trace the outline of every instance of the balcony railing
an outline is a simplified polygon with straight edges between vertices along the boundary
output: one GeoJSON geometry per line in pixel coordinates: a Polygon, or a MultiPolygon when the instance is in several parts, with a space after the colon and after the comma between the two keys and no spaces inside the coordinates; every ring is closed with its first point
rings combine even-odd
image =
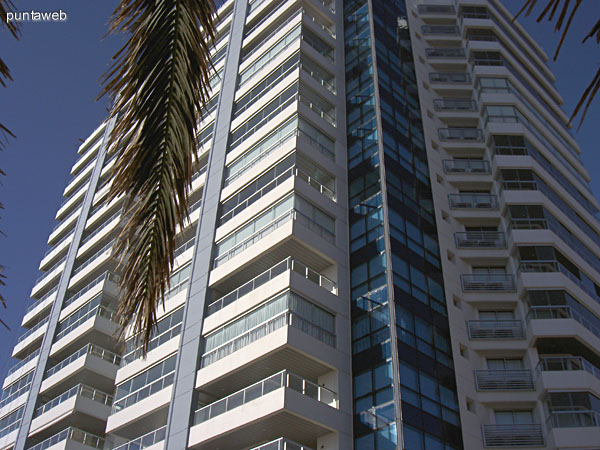
{"type": "Polygon", "coordinates": [[[278,389],[285,387],[292,389],[315,400],[322,402],[337,408],[337,394],[332,391],[291,372],[284,370],[222,399],[198,409],[194,415],[194,425],[202,423],[252,401],[278,389]]]}
{"type": "Polygon", "coordinates": [[[587,329],[600,339],[600,328],[595,323],[591,321],[585,316],[574,309],[566,305],[555,305],[553,306],[531,306],[527,318],[528,321],[534,319],[573,319],[587,329]]]}
{"type": "Polygon", "coordinates": [[[40,350],[41,349],[38,349],[33,352],[23,359],[19,361],[12,366],[10,368],[7,372],[6,378],[7,377],[21,368],[26,364],[34,359],[39,356],[40,350]]]}
{"type": "Polygon", "coordinates": [[[19,337],[16,344],[18,344],[26,339],[48,323],[49,317],[47,317],[41,321],[31,328],[19,336],[19,337]]]}
{"type": "Polygon", "coordinates": [[[328,345],[335,347],[336,336],[330,332],[301,317],[292,311],[287,310],[265,321],[242,334],[202,355],[202,366],[203,368],[239,350],[244,347],[285,326],[292,326],[312,336],[328,345]]]}
{"type": "Polygon", "coordinates": [[[81,240],[80,247],[84,245],[90,241],[96,236],[108,227],[113,220],[121,216],[121,209],[119,208],[112,216],[107,219],[103,221],[104,223],[96,229],[81,240]]]}
{"type": "Polygon", "coordinates": [[[118,283],[120,279],[118,275],[107,271],[102,274],[71,296],[68,296],[65,300],[63,304],[63,309],[74,302],[80,298],[96,286],[101,283],[105,281],[111,281],[114,283],[118,283]]]}
{"type": "Polygon", "coordinates": [[[45,257],[55,250],[59,246],[66,240],[70,238],[74,235],[74,231],[65,236],[58,242],[46,250],[44,257],[45,257]]]}
{"type": "Polygon", "coordinates": [[[531,370],[475,370],[475,381],[477,390],[484,391],[507,390],[534,390],[534,382],[532,372],[531,370]]]}
{"type": "Polygon", "coordinates": [[[291,209],[274,220],[250,236],[246,239],[223,254],[214,259],[214,265],[215,268],[229,260],[261,240],[267,235],[274,231],[284,224],[291,220],[296,220],[300,222],[305,226],[318,234],[332,244],[335,242],[335,235],[314,221],[295,209],[291,209]]]}
{"type": "Polygon", "coordinates": [[[29,448],[28,450],[45,450],[65,440],[71,440],[96,449],[103,449],[105,440],[98,436],[73,427],[68,427],[62,431],[29,448]]]}
{"type": "Polygon", "coordinates": [[[453,5],[447,4],[429,4],[431,5],[423,4],[418,5],[418,10],[419,14],[436,14],[453,15],[457,13],[453,5]]]}
{"type": "Polygon", "coordinates": [[[549,416],[546,423],[547,423],[548,428],[562,428],[585,427],[600,427],[600,413],[593,410],[576,410],[574,411],[554,411],[550,412],[549,416]]]}
{"type": "Polygon", "coordinates": [[[465,99],[448,99],[434,99],[434,107],[436,111],[477,111],[477,104],[475,100],[465,99]]]}
{"type": "Polygon", "coordinates": [[[459,27],[455,25],[422,25],[421,28],[422,34],[427,35],[459,35],[460,31],[459,27]]]}
{"type": "Polygon", "coordinates": [[[515,281],[512,274],[462,274],[461,279],[462,287],[463,291],[515,291],[515,281]]]}
{"type": "Polygon", "coordinates": [[[482,430],[484,445],[486,447],[542,447],[546,444],[541,424],[501,424],[499,425],[483,425],[482,430]]]}
{"type": "Polygon", "coordinates": [[[481,193],[461,193],[457,194],[448,194],[449,206],[452,209],[486,209],[493,210],[498,209],[499,202],[497,196],[493,194],[481,193]]]}
{"type": "Polygon", "coordinates": [[[525,332],[522,320],[470,320],[468,323],[468,333],[470,339],[525,339],[525,332]]]}
{"type": "Polygon", "coordinates": [[[51,267],[43,273],[36,279],[35,284],[38,284],[40,281],[48,276],[56,269],[66,261],[67,257],[66,255],[58,261],[51,267]]]}
{"type": "Polygon", "coordinates": [[[55,338],[55,342],[59,340],[80,326],[87,321],[92,318],[99,317],[103,317],[109,320],[113,320],[116,316],[116,312],[109,309],[102,305],[98,305],[92,309],[72,323],[71,323],[65,328],[57,332],[55,338]]]}
{"type": "Polygon", "coordinates": [[[323,275],[291,257],[284,260],[229,293],[208,305],[207,316],[211,315],[232,303],[236,301],[243,296],[253,291],[286,271],[291,270],[302,275],[320,286],[337,295],[337,288],[336,283],[323,275]]]}
{"type": "Polygon", "coordinates": [[[506,248],[506,240],[504,232],[482,231],[469,231],[465,232],[455,232],[455,242],[457,248],[506,248]]]}
{"type": "Polygon", "coordinates": [[[325,196],[333,201],[336,201],[335,192],[315,179],[315,178],[303,171],[295,165],[289,168],[270,181],[260,189],[256,191],[219,218],[219,223],[223,224],[237,215],[277,187],[282,183],[292,176],[301,179],[325,196]]]}
{"type": "Polygon", "coordinates": [[[470,84],[472,81],[471,75],[469,73],[457,72],[429,72],[429,81],[432,83],[439,83],[462,84],[470,84]]]}
{"type": "Polygon", "coordinates": [[[103,253],[107,252],[112,253],[112,248],[115,240],[112,240],[109,242],[99,250],[89,257],[82,263],[75,268],[73,270],[72,276],[74,276],[82,271],[87,267],[98,259],[103,253]]]}
{"type": "Polygon", "coordinates": [[[117,447],[113,450],[141,450],[163,441],[164,441],[166,433],[166,426],[162,427],[117,447]]]}
{"type": "Polygon", "coordinates": [[[59,405],[76,396],[80,396],[108,406],[112,405],[113,400],[113,396],[83,384],[79,384],[60,395],[38,407],[35,412],[34,417],[38,417],[59,405]]]}
{"type": "Polygon", "coordinates": [[[28,307],[25,314],[29,313],[30,312],[45,301],[45,300],[56,293],[58,289],[58,286],[56,286],[48,292],[41,298],[28,307]]]}
{"type": "Polygon", "coordinates": [[[484,138],[483,131],[477,128],[446,128],[438,129],[438,133],[440,140],[445,141],[466,141],[483,142],[484,138]]]}
{"type": "Polygon", "coordinates": [[[581,357],[576,356],[560,357],[550,357],[546,356],[540,358],[537,368],[538,373],[548,371],[586,371],[593,375],[600,380],[600,368],[592,364],[592,363],[581,357]]]}
{"type": "Polygon", "coordinates": [[[271,442],[254,447],[249,450],[313,450],[306,446],[297,443],[282,437],[271,442]]]}
{"type": "Polygon", "coordinates": [[[88,344],[82,348],[48,369],[45,374],[45,378],[48,378],[73,362],[86,355],[90,354],[110,363],[117,366],[120,365],[121,357],[118,355],[94,344],[88,344]]]}
{"type": "Polygon", "coordinates": [[[466,55],[464,48],[451,48],[442,47],[438,48],[426,48],[426,56],[429,58],[464,58],[466,55]]]}

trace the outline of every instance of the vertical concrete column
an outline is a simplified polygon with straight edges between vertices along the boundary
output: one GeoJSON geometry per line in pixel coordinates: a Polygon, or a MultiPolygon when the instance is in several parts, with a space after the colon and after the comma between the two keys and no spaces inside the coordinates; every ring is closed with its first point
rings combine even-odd
{"type": "Polygon", "coordinates": [[[180,344],[176,364],[175,377],[167,422],[165,449],[174,450],[186,449],[195,403],[194,393],[196,374],[199,367],[201,344],[202,328],[208,291],[208,278],[213,258],[214,239],[222,184],[223,179],[234,96],[236,89],[238,71],[248,0],[236,0],[233,11],[230,40],[228,47],[215,126],[214,139],[209,157],[200,218],[196,234],[196,242],[192,264],[192,274],[186,301],[180,344]]]}
{"type": "Polygon", "coordinates": [[[21,423],[13,450],[25,450],[27,438],[36,407],[39,394],[53,341],[66,293],[73,269],[76,256],[81,239],[103,167],[107,148],[107,141],[115,123],[115,118],[107,123],[90,180],[90,184],[84,198],[80,215],[77,220],[75,227],[73,239],[68,250],[64,269],[60,277],[56,297],[51,309],[47,330],[42,341],[38,363],[35,369],[34,375],[28,395],[21,423]]]}

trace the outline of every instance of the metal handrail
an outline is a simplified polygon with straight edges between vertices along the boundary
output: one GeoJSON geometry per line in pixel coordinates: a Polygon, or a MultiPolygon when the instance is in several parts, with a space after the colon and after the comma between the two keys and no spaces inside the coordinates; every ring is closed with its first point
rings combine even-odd
{"type": "Polygon", "coordinates": [[[105,440],[98,436],[74,427],[69,427],[33,446],[28,448],[28,450],[44,450],[66,440],[70,440],[75,441],[90,447],[93,447],[100,450],[104,447],[105,440]]]}
{"type": "Polygon", "coordinates": [[[466,232],[455,232],[455,244],[457,248],[506,248],[507,244],[505,234],[504,232],[482,231],[468,231],[466,232]]]}
{"type": "Polygon", "coordinates": [[[600,327],[593,323],[585,316],[574,309],[567,305],[553,305],[551,306],[531,306],[527,315],[527,321],[534,319],[573,319],[595,335],[600,338],[600,327]]]}
{"type": "Polygon", "coordinates": [[[47,256],[66,240],[74,235],[74,231],[65,236],[58,242],[48,249],[46,251],[44,255],[45,258],[47,256]]]}
{"type": "Polygon", "coordinates": [[[498,424],[496,425],[482,425],[482,434],[485,447],[500,447],[523,446],[545,446],[545,440],[541,424],[498,424]]]}
{"type": "Polygon", "coordinates": [[[95,279],[71,296],[66,297],[63,305],[63,309],[67,306],[71,304],[93,288],[97,285],[106,280],[116,283],[120,282],[120,276],[108,271],[106,271],[99,276],[95,279]]]}
{"type": "Polygon", "coordinates": [[[429,72],[429,81],[433,83],[447,83],[470,84],[472,80],[470,73],[464,72],[429,72]]]}
{"type": "Polygon", "coordinates": [[[94,344],[88,344],[53,366],[47,369],[45,373],[45,378],[48,378],[73,362],[85,355],[90,354],[117,366],[120,365],[121,357],[115,353],[107,350],[94,344]]]}
{"type": "Polygon", "coordinates": [[[121,215],[121,209],[118,209],[110,218],[106,219],[102,225],[94,230],[94,231],[81,240],[79,247],[83,246],[84,245],[101,232],[115,219],[121,215]]]}
{"type": "Polygon", "coordinates": [[[49,317],[47,317],[41,321],[31,328],[19,336],[19,337],[16,344],[18,344],[23,341],[48,323],[49,319],[49,317]]]}
{"type": "Polygon", "coordinates": [[[112,405],[113,396],[84,384],[79,384],[40,406],[35,411],[34,417],[38,417],[46,412],[63,403],[73,397],[78,395],[92,400],[108,406],[112,405]]]}
{"type": "Polygon", "coordinates": [[[487,290],[502,291],[514,291],[516,286],[513,274],[461,274],[461,282],[463,291],[483,291],[487,290]]]}
{"type": "Polygon", "coordinates": [[[40,350],[39,348],[33,352],[23,359],[19,361],[9,368],[9,369],[6,376],[7,377],[21,368],[26,364],[34,359],[39,356],[40,350]]]}
{"type": "Polygon", "coordinates": [[[237,288],[209,304],[207,308],[207,316],[211,315],[249,293],[253,291],[284,272],[290,270],[302,274],[308,279],[312,281],[337,296],[337,286],[335,282],[315,271],[292,257],[288,257],[237,288]]]}
{"type": "Polygon", "coordinates": [[[142,436],[132,440],[126,443],[114,448],[113,450],[141,450],[163,441],[166,435],[166,425],[161,427],[142,436]]]}
{"type": "Polygon", "coordinates": [[[89,257],[81,264],[74,268],[72,273],[72,277],[80,273],[83,269],[87,267],[96,260],[99,256],[108,251],[112,250],[114,242],[114,238],[99,250],[89,257]]]}
{"type": "Polygon", "coordinates": [[[525,329],[521,320],[468,320],[468,335],[470,339],[525,339],[525,329]]]}
{"type": "Polygon", "coordinates": [[[443,160],[443,164],[444,172],[449,173],[464,173],[483,174],[487,174],[491,173],[490,163],[486,160],[476,159],[452,159],[448,160],[443,160]]]}
{"type": "Polygon", "coordinates": [[[541,356],[535,371],[539,373],[546,371],[586,371],[593,375],[598,379],[600,379],[600,368],[596,366],[584,358],[579,356],[557,357],[541,356]]]}
{"type": "Polygon", "coordinates": [[[477,390],[534,390],[534,381],[532,371],[528,369],[522,369],[520,370],[475,370],[475,382],[477,390]]]}
{"type": "Polygon", "coordinates": [[[295,442],[283,437],[279,438],[264,444],[254,447],[249,450],[313,450],[313,449],[304,445],[295,442]]]}
{"type": "Polygon", "coordinates": [[[71,332],[76,329],[88,320],[92,318],[99,317],[103,317],[109,320],[111,320],[116,316],[116,312],[102,305],[98,305],[90,310],[84,315],[71,324],[66,328],[62,330],[56,334],[55,341],[57,341],[71,332]]]}
{"type": "Polygon", "coordinates": [[[422,34],[427,35],[433,34],[452,35],[459,35],[460,31],[460,27],[453,25],[422,25],[421,30],[422,34]]]}
{"type": "Polygon", "coordinates": [[[442,128],[438,129],[438,134],[440,139],[448,141],[455,140],[474,141],[478,142],[482,142],[484,139],[483,130],[476,128],[465,128],[456,127],[452,128],[442,128]]]}
{"type": "Polygon", "coordinates": [[[35,284],[37,285],[42,280],[48,276],[56,269],[66,261],[67,257],[67,255],[66,255],[58,261],[41,275],[36,279],[35,284]]]}
{"type": "Polygon", "coordinates": [[[42,297],[34,303],[28,307],[25,314],[29,313],[30,312],[49,298],[53,295],[58,291],[58,286],[55,286],[54,288],[49,291],[42,297]]]}
{"type": "Polygon", "coordinates": [[[548,419],[546,421],[548,428],[561,428],[584,427],[600,427],[600,412],[592,410],[577,410],[565,411],[559,410],[561,411],[550,411],[548,419]]]}
{"type": "Polygon", "coordinates": [[[499,205],[498,196],[494,194],[478,193],[460,193],[458,194],[448,194],[449,205],[451,209],[497,209],[499,205]]]}
{"type": "Polygon", "coordinates": [[[477,111],[477,104],[475,100],[467,99],[451,99],[443,98],[441,99],[434,99],[434,107],[436,111],[445,111],[449,110],[454,111],[477,111]]]}
{"type": "Polygon", "coordinates": [[[442,47],[436,48],[426,48],[425,51],[426,57],[431,58],[462,58],[466,57],[466,53],[464,48],[442,47]]]}
{"type": "Polygon", "coordinates": [[[310,397],[318,401],[331,405],[337,409],[337,394],[333,391],[308,380],[287,370],[283,370],[275,374],[230,395],[196,410],[194,414],[194,425],[202,423],[279,389],[284,387],[292,389],[299,393],[310,397]]]}
{"type": "Polygon", "coordinates": [[[201,367],[203,368],[227,356],[272,332],[284,326],[291,326],[297,328],[323,342],[330,346],[335,347],[336,336],[332,333],[311,322],[310,322],[288,309],[276,315],[253,327],[245,332],[214,348],[207,352],[203,353],[201,367]],[[310,332],[316,333],[316,336],[310,332]]]}

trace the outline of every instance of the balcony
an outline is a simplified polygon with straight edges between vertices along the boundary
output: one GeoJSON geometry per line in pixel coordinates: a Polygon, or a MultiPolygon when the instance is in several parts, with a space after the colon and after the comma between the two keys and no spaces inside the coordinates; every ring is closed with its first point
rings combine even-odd
{"type": "Polygon", "coordinates": [[[541,424],[502,424],[500,425],[483,425],[482,430],[484,446],[487,447],[541,447],[545,446],[545,440],[541,424]]]}
{"type": "Polygon", "coordinates": [[[132,440],[126,443],[115,448],[114,450],[140,450],[146,448],[164,441],[166,433],[166,426],[157,429],[138,438],[132,440]]]}
{"type": "Polygon", "coordinates": [[[223,264],[258,242],[271,233],[289,221],[298,222],[323,238],[331,244],[335,244],[335,235],[296,209],[292,209],[284,213],[262,228],[226,252],[214,259],[214,269],[223,264]]]}
{"type": "Polygon", "coordinates": [[[472,209],[497,210],[499,206],[498,198],[495,194],[479,193],[461,193],[457,194],[448,194],[449,206],[452,209],[472,209]]]}
{"type": "Polygon", "coordinates": [[[437,111],[455,111],[459,112],[470,111],[477,111],[477,104],[475,100],[465,99],[454,99],[445,98],[441,99],[434,99],[434,109],[437,111]]]}
{"type": "Polygon", "coordinates": [[[515,290],[515,282],[512,274],[463,274],[461,277],[462,290],[466,292],[469,291],[502,291],[511,292],[515,290]]]}
{"type": "Polygon", "coordinates": [[[534,390],[534,382],[531,370],[475,370],[475,382],[477,391],[491,391],[522,390],[534,390]]]}
{"type": "Polygon", "coordinates": [[[36,325],[29,329],[19,336],[13,350],[12,356],[16,357],[24,352],[24,351],[40,341],[43,337],[46,331],[48,325],[49,317],[46,318],[36,324],[36,325]]]}
{"type": "Polygon", "coordinates": [[[434,84],[438,83],[459,84],[472,84],[472,79],[470,73],[456,72],[429,72],[429,81],[434,84]]]}
{"type": "Polygon", "coordinates": [[[43,404],[36,409],[34,415],[34,419],[46,413],[56,407],[66,402],[70,399],[77,396],[77,397],[86,398],[98,403],[108,406],[111,406],[113,401],[113,396],[83,384],[79,384],[70,389],[62,394],[43,404]]]}
{"type": "Polygon", "coordinates": [[[468,323],[468,331],[469,339],[525,339],[525,332],[522,320],[470,320],[468,323]]]}
{"type": "Polygon", "coordinates": [[[455,232],[455,242],[457,248],[506,248],[507,244],[505,234],[504,232],[482,231],[469,231],[465,232],[455,232]]]}
{"type": "Polygon", "coordinates": [[[328,405],[337,408],[337,394],[332,391],[291,372],[284,370],[252,385],[240,391],[234,393],[222,399],[198,409],[194,415],[194,426],[248,403],[280,388],[289,388],[301,394],[328,405]]]}
{"type": "Polygon", "coordinates": [[[600,427],[600,413],[592,410],[578,410],[574,411],[551,411],[547,421],[548,428],[568,428],[591,427],[600,427]]]}
{"type": "Polygon", "coordinates": [[[465,58],[466,54],[464,48],[456,48],[443,47],[439,48],[426,48],[425,51],[427,58],[441,58],[446,59],[465,58]]]}
{"type": "Polygon", "coordinates": [[[438,129],[438,135],[440,140],[445,141],[460,141],[483,142],[484,140],[484,135],[482,130],[477,128],[460,128],[444,128],[438,129]]]}
{"type": "Polygon", "coordinates": [[[421,31],[423,35],[443,35],[458,36],[460,33],[460,28],[455,25],[421,25],[421,31]]]}
{"type": "Polygon", "coordinates": [[[297,443],[282,437],[276,440],[257,446],[249,450],[313,450],[306,446],[297,443]]]}
{"type": "MultiPolygon", "coordinates": [[[[28,450],[45,450],[62,442],[71,441],[81,444],[85,446],[102,450],[105,442],[103,438],[100,437],[73,427],[68,427],[62,431],[29,448],[28,450]]],[[[65,443],[65,450],[69,444],[65,443]]]]}
{"type": "Polygon", "coordinates": [[[478,159],[451,159],[449,160],[444,160],[443,163],[444,172],[448,174],[490,174],[491,172],[489,161],[478,159]]]}
{"type": "Polygon", "coordinates": [[[293,271],[303,276],[307,279],[317,284],[337,296],[337,287],[336,283],[295,259],[290,257],[285,260],[280,262],[241,286],[208,305],[207,313],[207,317],[213,314],[263,285],[279,275],[287,271],[293,271]]]}
{"type": "Polygon", "coordinates": [[[570,356],[552,357],[546,356],[540,358],[537,368],[538,373],[549,371],[586,371],[591,374],[599,380],[600,380],[600,369],[582,357],[574,356],[570,356]]]}
{"type": "Polygon", "coordinates": [[[99,359],[107,362],[115,366],[119,366],[122,358],[116,354],[96,345],[88,344],[87,345],[63,360],[46,370],[45,375],[46,379],[50,377],[75,361],[87,355],[92,355],[99,359]]]}
{"type": "Polygon", "coordinates": [[[531,306],[527,316],[527,321],[539,319],[543,320],[548,319],[573,319],[593,334],[600,339],[600,327],[597,326],[585,316],[575,309],[565,305],[555,305],[553,306],[531,306]]]}
{"type": "Polygon", "coordinates": [[[425,4],[418,5],[418,10],[419,14],[430,15],[428,14],[443,15],[455,15],[456,11],[453,5],[447,4],[433,4],[429,5],[425,4]]]}

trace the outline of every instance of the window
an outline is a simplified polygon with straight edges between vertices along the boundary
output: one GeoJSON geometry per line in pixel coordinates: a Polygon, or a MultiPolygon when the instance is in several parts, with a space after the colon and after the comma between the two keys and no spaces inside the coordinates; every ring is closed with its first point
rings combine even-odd
{"type": "Polygon", "coordinates": [[[529,410],[512,410],[510,411],[494,411],[496,424],[502,425],[525,424],[534,424],[533,415],[533,411],[529,410]]]}

